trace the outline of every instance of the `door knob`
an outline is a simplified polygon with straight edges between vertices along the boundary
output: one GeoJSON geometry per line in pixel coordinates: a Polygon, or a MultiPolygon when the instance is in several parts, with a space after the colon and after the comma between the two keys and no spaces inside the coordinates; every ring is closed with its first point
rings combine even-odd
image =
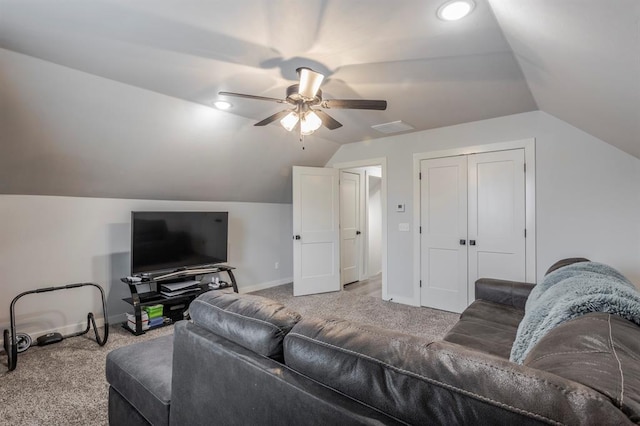
{"type": "Polygon", "coordinates": [[[459,242],[460,245],[466,245],[466,240],[464,239],[460,239],[459,242]]]}
{"type": "Polygon", "coordinates": [[[474,240],[469,240],[469,245],[475,246],[476,245],[476,241],[474,240]]]}
{"type": "Polygon", "coordinates": [[[362,233],[360,231],[356,231],[356,235],[360,235],[362,233]]]}
{"type": "Polygon", "coordinates": [[[300,235],[295,235],[294,238],[296,240],[300,240],[301,239],[300,235]]]}

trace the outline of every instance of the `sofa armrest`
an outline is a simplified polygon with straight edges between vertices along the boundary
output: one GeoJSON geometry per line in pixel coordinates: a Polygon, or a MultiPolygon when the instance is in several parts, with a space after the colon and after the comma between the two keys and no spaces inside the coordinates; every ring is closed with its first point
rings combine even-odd
{"type": "Polygon", "coordinates": [[[519,309],[524,309],[528,296],[536,284],[521,282],[484,278],[480,278],[475,283],[475,293],[476,299],[480,299],[501,304],[512,306],[519,309]]]}

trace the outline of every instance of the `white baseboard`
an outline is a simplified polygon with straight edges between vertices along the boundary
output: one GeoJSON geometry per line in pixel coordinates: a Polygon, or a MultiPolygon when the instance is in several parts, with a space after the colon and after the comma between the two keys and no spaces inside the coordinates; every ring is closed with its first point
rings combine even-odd
{"type": "Polygon", "coordinates": [[[390,301],[396,303],[404,304],[406,305],[419,307],[420,306],[419,301],[417,301],[413,298],[404,297],[400,297],[391,295],[389,295],[389,299],[386,301],[390,301]]]}
{"type": "Polygon", "coordinates": [[[249,286],[245,286],[239,287],[239,293],[247,293],[274,287],[285,284],[291,283],[294,279],[290,277],[282,279],[249,286]]]}
{"type": "MultiPolygon", "coordinates": [[[[83,331],[86,329],[87,324],[86,320],[82,322],[44,330],[23,330],[17,327],[16,333],[27,333],[34,343],[38,337],[53,332],[59,332],[62,336],[66,336],[83,331]]],[[[95,318],[96,325],[99,329],[104,326],[104,317],[97,317],[95,318]]],[[[93,327],[91,326],[88,334],[93,337],[94,335],[93,327]]],[[[110,328],[113,325],[112,318],[117,318],[117,316],[109,317],[110,328]]],[[[3,346],[0,346],[0,350],[4,350],[4,334],[1,340],[3,346]]],[[[9,324],[7,324],[5,328],[9,329],[9,324]]],[[[101,339],[104,334],[100,334],[101,339]]],[[[102,333],[101,329],[98,333],[102,333]]]]}

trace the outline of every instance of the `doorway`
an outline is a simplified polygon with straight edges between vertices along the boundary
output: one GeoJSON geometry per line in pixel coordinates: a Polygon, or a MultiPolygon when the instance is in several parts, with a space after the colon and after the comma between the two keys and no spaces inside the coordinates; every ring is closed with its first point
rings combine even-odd
{"type": "Polygon", "coordinates": [[[386,276],[386,234],[386,158],[373,159],[332,165],[340,171],[340,180],[341,268],[341,283],[344,289],[388,300],[386,276]]]}
{"type": "MultiPolygon", "coordinates": [[[[358,202],[353,203],[358,206],[349,211],[352,217],[358,219],[357,226],[345,223],[360,240],[360,252],[353,264],[358,267],[348,272],[358,280],[362,280],[370,275],[370,271],[379,271],[382,300],[389,300],[387,286],[387,254],[386,171],[386,158],[372,159],[336,164],[329,168],[307,167],[293,166],[293,249],[294,277],[293,288],[294,296],[343,290],[342,282],[340,222],[340,187],[338,183],[341,171],[358,175],[358,189],[352,183],[350,191],[354,200],[367,200],[364,194],[369,192],[369,179],[361,179],[360,176],[373,176],[374,186],[372,199],[382,207],[370,216],[364,214],[369,209],[358,202]],[[374,232],[368,232],[368,224],[379,223],[374,232]]],[[[357,245],[358,239],[352,239],[349,244],[357,245]]]]}
{"type": "MultiPolygon", "coordinates": [[[[382,171],[380,166],[363,167],[340,170],[340,196],[341,282],[343,286],[367,280],[381,274],[382,270],[382,200],[381,196],[382,188],[382,171]]],[[[370,281],[369,285],[376,283],[381,286],[381,277],[370,281]]]]}

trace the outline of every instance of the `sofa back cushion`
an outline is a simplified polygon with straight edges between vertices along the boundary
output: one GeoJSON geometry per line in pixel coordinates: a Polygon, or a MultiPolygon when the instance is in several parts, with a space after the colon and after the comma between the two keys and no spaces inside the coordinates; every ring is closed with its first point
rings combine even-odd
{"type": "Polygon", "coordinates": [[[495,303],[484,300],[476,300],[462,312],[459,320],[444,337],[443,340],[503,358],[508,360],[519,323],[524,315],[524,311],[505,304],[495,303]]]}
{"type": "Polygon", "coordinates": [[[567,258],[559,260],[549,267],[545,274],[545,276],[558,269],[575,263],[585,262],[589,262],[589,259],[578,257],[576,258],[567,258]]]}
{"type": "Polygon", "coordinates": [[[286,308],[281,304],[272,300],[257,296],[216,291],[211,291],[200,296],[191,303],[189,310],[193,323],[259,354],[279,361],[283,360],[283,338],[300,319],[299,314],[286,308]]]}
{"type": "Polygon", "coordinates": [[[605,313],[591,313],[559,325],[542,338],[530,352],[525,360],[524,365],[549,372],[595,389],[607,396],[634,422],[640,422],[640,330],[639,326],[618,316],[605,313]]]}
{"type": "Polygon", "coordinates": [[[522,425],[546,423],[616,425],[629,423],[627,417],[612,404],[611,400],[598,392],[583,385],[546,372],[514,364],[504,359],[448,342],[433,342],[396,332],[340,320],[302,319],[285,338],[284,349],[285,363],[292,369],[365,404],[375,407],[400,420],[410,424],[515,424],[522,425]]]}

